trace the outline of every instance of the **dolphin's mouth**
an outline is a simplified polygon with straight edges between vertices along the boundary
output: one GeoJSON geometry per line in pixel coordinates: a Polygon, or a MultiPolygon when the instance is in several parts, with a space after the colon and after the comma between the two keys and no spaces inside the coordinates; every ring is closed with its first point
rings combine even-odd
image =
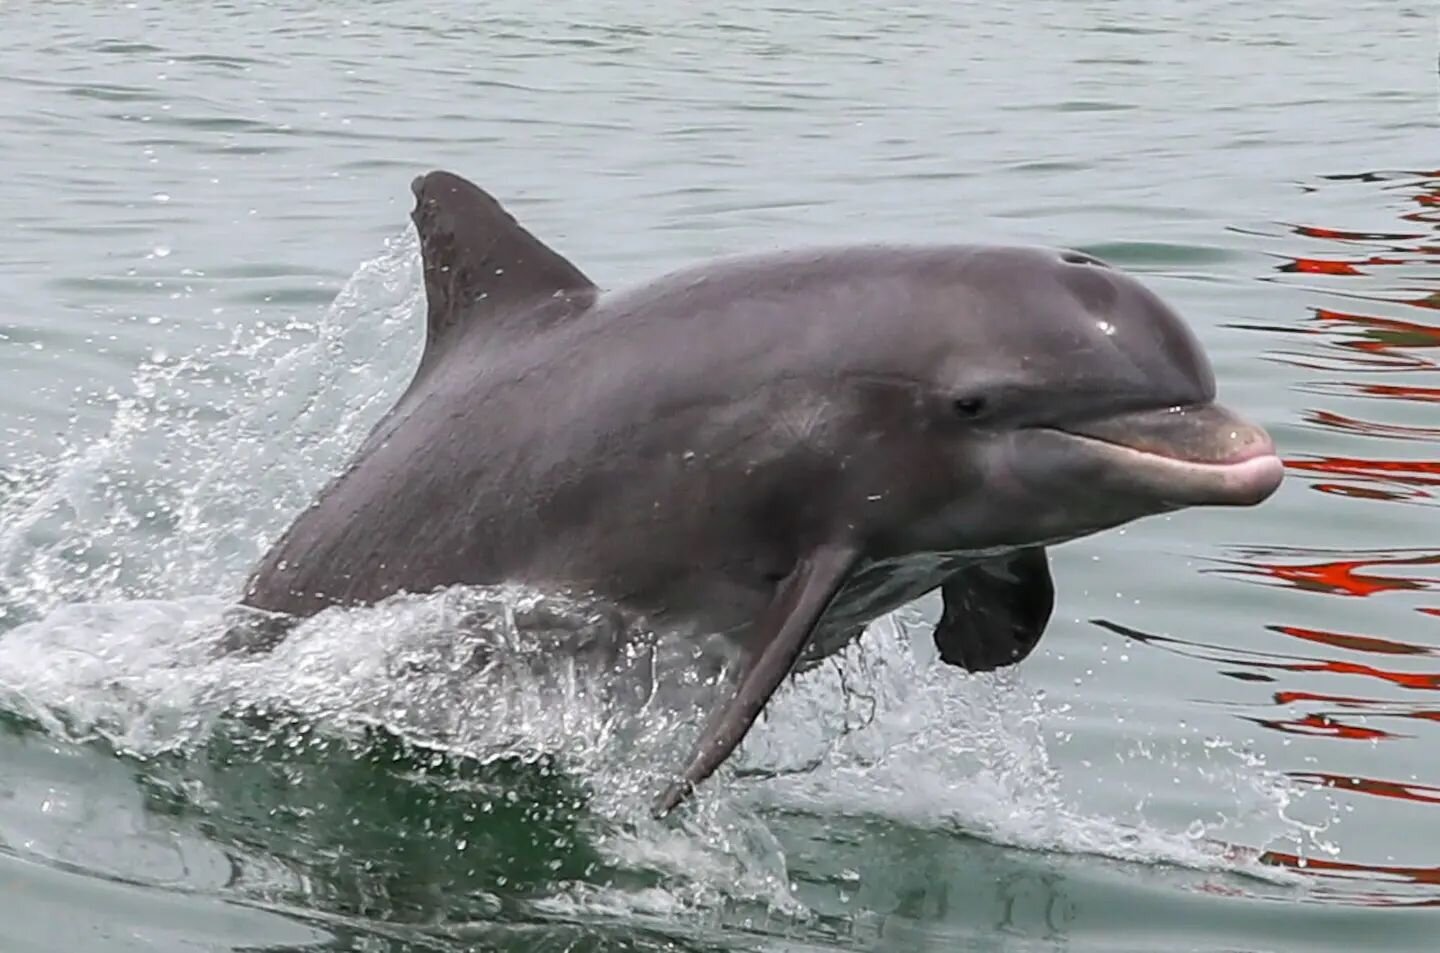
{"type": "Polygon", "coordinates": [[[1218,405],[1211,403],[1128,413],[1095,420],[1047,428],[1085,445],[1085,451],[1105,458],[1108,470],[1123,472],[1125,482],[1141,484],[1163,502],[1178,506],[1209,505],[1251,506],[1260,503],[1276,492],[1283,479],[1283,465],[1267,432],[1218,405]]]}

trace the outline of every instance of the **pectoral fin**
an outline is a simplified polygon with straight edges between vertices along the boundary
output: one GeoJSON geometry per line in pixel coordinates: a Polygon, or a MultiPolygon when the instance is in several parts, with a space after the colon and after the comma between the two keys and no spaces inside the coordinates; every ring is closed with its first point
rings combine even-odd
{"type": "Polygon", "coordinates": [[[661,818],[675,808],[737,748],[774,692],[796,665],[821,618],[855,563],[858,552],[849,546],[829,545],[820,547],[801,560],[777,588],[771,604],[757,623],[754,653],[730,699],[712,715],[693,749],[681,779],[670,786],[655,802],[653,812],[661,818]]]}
{"type": "Polygon", "coordinates": [[[941,620],[934,630],[934,641],[943,662],[977,673],[1015,664],[1030,654],[1043,634],[1054,605],[1054,592],[1045,549],[1030,548],[968,565],[950,577],[942,586],[944,608],[941,620]]]}

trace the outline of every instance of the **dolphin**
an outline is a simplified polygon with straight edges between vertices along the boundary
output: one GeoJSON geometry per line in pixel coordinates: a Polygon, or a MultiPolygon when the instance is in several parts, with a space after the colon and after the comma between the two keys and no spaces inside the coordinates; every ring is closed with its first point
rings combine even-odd
{"type": "Polygon", "coordinates": [[[433,171],[412,182],[427,304],[425,348],[410,384],[351,459],[257,564],[241,603],[282,619],[458,585],[515,584],[600,597],[653,619],[659,629],[711,633],[736,664],[683,769],[652,805],[657,817],[672,811],[735,750],[782,681],[853,642],[870,621],[939,588],[944,609],[932,635],[942,662],[976,673],[1018,663],[1036,648],[1055,604],[1047,547],[1187,506],[1256,506],[1278,489],[1284,469],[1267,432],[1217,403],[1214,373],[1199,343],[1176,312],[1137,280],[1091,256],[1068,250],[965,244],[842,246],[747,255],[702,263],[626,290],[603,293],[577,266],[525,230],[489,193],[451,172],[433,171]]]}

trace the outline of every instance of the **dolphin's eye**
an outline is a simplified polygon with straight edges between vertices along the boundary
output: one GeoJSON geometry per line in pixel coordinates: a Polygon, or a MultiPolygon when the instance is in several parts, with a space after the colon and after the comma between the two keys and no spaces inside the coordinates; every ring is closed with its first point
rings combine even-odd
{"type": "Polygon", "coordinates": [[[973,420],[982,416],[988,408],[988,402],[983,396],[972,395],[953,399],[952,404],[953,411],[960,419],[973,420]]]}

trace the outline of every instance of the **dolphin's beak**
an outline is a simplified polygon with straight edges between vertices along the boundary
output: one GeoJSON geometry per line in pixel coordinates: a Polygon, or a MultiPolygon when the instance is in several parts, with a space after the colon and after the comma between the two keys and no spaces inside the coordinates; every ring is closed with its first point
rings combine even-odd
{"type": "Polygon", "coordinates": [[[1213,505],[1251,506],[1260,503],[1276,492],[1283,478],[1283,465],[1267,432],[1217,404],[1206,404],[1127,413],[1054,428],[1091,446],[1087,448],[1106,457],[1109,464],[1125,473],[1126,482],[1140,483],[1166,503],[1178,506],[1213,505]]]}

